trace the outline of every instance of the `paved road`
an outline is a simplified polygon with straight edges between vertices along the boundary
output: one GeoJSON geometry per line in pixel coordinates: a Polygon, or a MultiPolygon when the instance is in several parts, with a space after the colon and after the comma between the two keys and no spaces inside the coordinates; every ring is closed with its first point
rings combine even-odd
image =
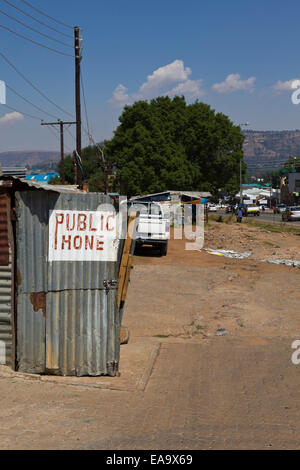
{"type": "MultiPolygon", "coordinates": [[[[255,217],[254,220],[258,220],[264,221],[270,223],[282,223],[282,216],[279,214],[275,214],[268,212],[262,212],[261,210],[259,217],[255,217]]],[[[297,228],[300,227],[300,221],[294,221],[292,222],[288,222],[289,225],[297,227],[297,228]]],[[[226,214],[224,210],[221,210],[217,212],[218,214],[222,215],[226,214]]],[[[252,220],[252,217],[249,217],[249,220],[252,220]]]]}

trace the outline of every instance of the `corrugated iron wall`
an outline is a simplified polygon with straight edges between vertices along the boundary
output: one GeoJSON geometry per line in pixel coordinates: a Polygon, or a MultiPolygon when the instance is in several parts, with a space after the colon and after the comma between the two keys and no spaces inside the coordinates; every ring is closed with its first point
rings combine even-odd
{"type": "Polygon", "coordinates": [[[106,196],[95,194],[68,194],[42,190],[16,192],[17,226],[16,234],[18,291],[17,310],[17,358],[19,371],[35,373],[47,372],[60,375],[100,375],[104,374],[115,375],[118,369],[120,347],[119,334],[120,326],[119,313],[117,307],[117,286],[106,291],[103,281],[117,279],[118,262],[72,261],[57,261],[49,263],[47,259],[48,249],[48,226],[50,210],[74,210],[95,211],[100,203],[111,202],[106,196]]]}

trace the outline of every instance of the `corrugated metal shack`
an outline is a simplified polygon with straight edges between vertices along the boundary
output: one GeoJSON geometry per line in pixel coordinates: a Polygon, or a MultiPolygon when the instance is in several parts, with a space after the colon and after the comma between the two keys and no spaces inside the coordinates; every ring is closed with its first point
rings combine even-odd
{"type": "MultiPolygon", "coordinates": [[[[95,252],[94,235],[82,235],[78,232],[71,238],[72,229],[97,231],[93,218],[101,204],[111,204],[112,200],[107,196],[95,193],[85,193],[60,187],[30,183],[11,177],[3,177],[0,183],[0,362],[10,364],[13,369],[29,373],[84,376],[117,375],[120,352],[120,313],[125,303],[118,299],[118,280],[123,250],[126,243],[128,253],[132,253],[132,246],[128,248],[128,242],[119,243],[117,239],[106,241],[105,235],[95,238],[95,243],[101,252],[95,252]],[[81,224],[74,229],[76,217],[81,217],[81,224]],[[59,233],[65,223],[67,232],[59,233]],[[55,249],[60,250],[58,256],[55,249]]],[[[103,230],[110,230],[111,217],[104,207],[102,218],[106,224],[103,230]]]]}

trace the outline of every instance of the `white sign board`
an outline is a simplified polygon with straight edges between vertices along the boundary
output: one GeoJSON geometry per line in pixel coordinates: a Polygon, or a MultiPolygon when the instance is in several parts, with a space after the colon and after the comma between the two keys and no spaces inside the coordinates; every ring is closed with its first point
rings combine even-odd
{"type": "Polygon", "coordinates": [[[6,88],[5,81],[4,83],[1,79],[0,82],[0,104],[6,104],[6,88]]]}
{"type": "Polygon", "coordinates": [[[48,261],[117,261],[118,242],[117,237],[117,216],[113,212],[105,211],[83,211],[56,210],[50,211],[49,226],[49,246],[48,261]]]}
{"type": "Polygon", "coordinates": [[[0,365],[5,365],[6,363],[6,346],[5,342],[1,341],[0,342],[0,365]]]}

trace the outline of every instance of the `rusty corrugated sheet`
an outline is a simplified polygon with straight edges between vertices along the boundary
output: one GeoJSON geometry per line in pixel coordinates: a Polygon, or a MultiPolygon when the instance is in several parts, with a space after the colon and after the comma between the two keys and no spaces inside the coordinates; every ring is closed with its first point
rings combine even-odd
{"type": "Polygon", "coordinates": [[[116,375],[119,359],[119,318],[116,301],[117,295],[117,287],[107,291],[104,287],[104,280],[117,279],[117,262],[56,261],[51,263],[47,262],[48,246],[48,232],[49,210],[76,210],[95,211],[101,202],[110,202],[110,198],[97,194],[77,194],[30,190],[16,193],[17,215],[17,263],[18,291],[17,312],[18,334],[17,357],[19,369],[26,372],[39,373],[47,372],[64,375],[99,375],[103,374],[116,375]]]}
{"type": "Polygon", "coordinates": [[[9,252],[8,229],[8,195],[3,192],[0,196],[0,266],[7,266],[9,262],[9,252]]]}

